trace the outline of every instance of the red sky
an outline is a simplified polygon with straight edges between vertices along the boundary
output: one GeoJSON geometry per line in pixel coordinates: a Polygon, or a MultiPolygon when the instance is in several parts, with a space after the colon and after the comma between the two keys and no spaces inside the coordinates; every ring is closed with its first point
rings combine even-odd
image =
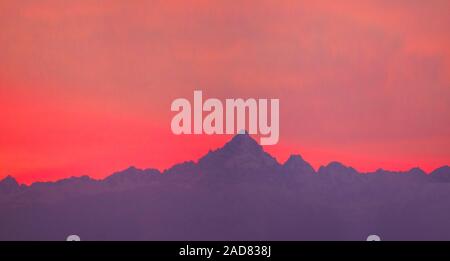
{"type": "Polygon", "coordinates": [[[280,141],[278,145],[265,148],[282,162],[292,153],[299,153],[316,168],[335,159],[365,172],[379,168],[403,170],[418,166],[428,171],[450,162],[450,1],[445,1],[241,1],[237,2],[221,1],[2,1],[0,8],[0,178],[10,174],[25,183],[87,174],[98,179],[128,166],[166,168],[177,162],[198,158],[209,150],[221,146],[230,136],[174,136],[170,129],[171,117],[170,104],[175,98],[184,97],[192,99],[193,90],[201,89],[206,97],[231,98],[280,98],[280,141]]]}

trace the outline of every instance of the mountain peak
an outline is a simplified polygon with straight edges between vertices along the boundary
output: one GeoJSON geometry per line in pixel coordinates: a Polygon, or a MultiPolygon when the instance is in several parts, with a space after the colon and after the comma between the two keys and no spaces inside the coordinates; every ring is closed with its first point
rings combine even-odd
{"type": "Polygon", "coordinates": [[[321,166],[319,169],[319,174],[326,174],[324,175],[331,173],[340,175],[341,173],[344,174],[358,174],[358,173],[354,168],[346,166],[339,162],[335,161],[331,162],[325,166],[321,166]]]}
{"type": "Polygon", "coordinates": [[[441,167],[440,167],[432,171],[431,174],[437,174],[441,173],[450,172],[450,166],[446,165],[441,167]]]}
{"type": "Polygon", "coordinates": [[[234,137],[221,148],[214,151],[211,151],[199,160],[199,165],[210,167],[232,169],[255,169],[271,167],[278,165],[278,162],[270,155],[263,150],[262,146],[257,143],[246,131],[245,133],[235,135],[234,137]]]}
{"type": "Polygon", "coordinates": [[[430,176],[433,181],[438,182],[450,182],[450,166],[448,166],[447,165],[436,169],[430,173],[430,176]]]}
{"type": "Polygon", "coordinates": [[[11,186],[19,186],[18,181],[17,183],[16,179],[9,175],[4,178],[5,179],[0,180],[0,185],[11,186]]]}
{"type": "Polygon", "coordinates": [[[288,159],[285,163],[285,165],[288,164],[296,163],[305,162],[303,158],[302,159],[301,155],[297,154],[294,154],[290,155],[288,159]]]}
{"type": "Polygon", "coordinates": [[[408,172],[408,173],[416,175],[426,175],[425,170],[424,172],[421,168],[417,167],[413,167],[415,168],[411,168],[408,172]]]}
{"type": "Polygon", "coordinates": [[[15,178],[12,178],[14,177],[8,175],[8,176],[1,180],[0,183],[0,192],[5,192],[7,193],[12,192],[18,190],[20,185],[18,183],[15,178]]]}
{"type": "Polygon", "coordinates": [[[62,179],[55,182],[54,183],[54,184],[58,185],[62,185],[81,184],[86,184],[95,181],[94,179],[87,175],[84,175],[80,176],[72,176],[68,178],[62,179]]]}
{"type": "Polygon", "coordinates": [[[227,148],[228,147],[233,147],[236,149],[249,149],[262,150],[262,146],[257,143],[257,141],[252,138],[247,131],[241,131],[240,133],[236,135],[228,142],[224,145],[223,149],[227,148]]]}
{"type": "Polygon", "coordinates": [[[117,185],[125,183],[135,183],[144,182],[152,180],[156,177],[158,177],[160,173],[158,170],[154,169],[141,169],[135,167],[135,166],[131,166],[121,171],[116,172],[109,176],[104,179],[108,183],[113,185],[117,185]]]}
{"type": "Polygon", "coordinates": [[[283,169],[287,171],[293,171],[311,174],[315,174],[315,171],[310,164],[303,159],[300,154],[292,154],[288,159],[283,165],[283,169]]]}

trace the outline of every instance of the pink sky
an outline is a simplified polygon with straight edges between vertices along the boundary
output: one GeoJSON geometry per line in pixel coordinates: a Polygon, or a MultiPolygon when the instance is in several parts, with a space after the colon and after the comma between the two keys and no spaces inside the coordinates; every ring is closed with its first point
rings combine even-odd
{"type": "Polygon", "coordinates": [[[282,162],[291,154],[300,154],[316,168],[335,159],[365,172],[379,168],[403,170],[418,166],[428,171],[450,162],[450,1],[240,1],[231,3],[227,1],[89,1],[0,1],[0,178],[10,174],[25,183],[87,174],[98,179],[128,166],[166,168],[178,162],[197,158],[227,141],[230,136],[174,136],[170,130],[171,113],[170,104],[176,97],[192,98],[193,89],[201,89],[206,97],[229,98],[280,98],[280,141],[278,145],[264,148],[282,162]]]}

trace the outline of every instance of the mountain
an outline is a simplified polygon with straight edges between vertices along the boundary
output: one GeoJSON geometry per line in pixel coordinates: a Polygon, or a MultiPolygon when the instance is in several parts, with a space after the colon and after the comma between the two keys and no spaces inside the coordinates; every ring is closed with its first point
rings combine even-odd
{"type": "Polygon", "coordinates": [[[278,161],[269,154],[264,151],[261,145],[260,145],[247,133],[243,133],[235,136],[222,148],[210,152],[199,160],[198,164],[201,168],[208,169],[216,169],[241,172],[242,171],[267,170],[272,170],[279,167],[278,161]]]}
{"type": "Polygon", "coordinates": [[[234,137],[221,148],[209,152],[197,161],[186,161],[161,172],[155,169],[142,169],[131,167],[113,174],[99,181],[86,176],[72,177],[54,182],[37,182],[27,186],[18,184],[14,178],[8,177],[0,181],[0,240],[64,240],[68,235],[77,234],[84,240],[364,240],[369,234],[376,234],[387,240],[450,240],[450,210],[447,203],[450,196],[449,167],[445,166],[434,171],[429,176],[418,167],[401,173],[380,169],[371,173],[360,173],[355,169],[338,162],[331,162],[315,171],[310,164],[299,155],[293,155],[281,165],[245,132],[234,137]]]}
{"type": "Polygon", "coordinates": [[[12,193],[19,191],[20,186],[19,185],[17,181],[12,177],[11,176],[7,176],[7,177],[0,181],[0,194],[3,193],[5,194],[12,193]]]}
{"type": "Polygon", "coordinates": [[[315,171],[310,164],[303,159],[300,155],[291,155],[288,159],[283,165],[283,172],[286,173],[293,173],[301,175],[315,175],[316,173],[315,171]]]}
{"type": "Polygon", "coordinates": [[[450,167],[448,166],[444,166],[437,169],[430,173],[431,180],[435,182],[450,182],[450,167]]]}
{"type": "Polygon", "coordinates": [[[301,156],[297,154],[298,155],[291,155],[284,163],[281,167],[280,173],[283,178],[283,182],[286,183],[285,186],[298,189],[303,189],[309,185],[314,183],[314,180],[318,178],[318,176],[316,172],[309,163],[304,160],[301,156]]]}
{"type": "Polygon", "coordinates": [[[161,174],[161,172],[155,169],[146,169],[142,170],[132,166],[127,169],[117,172],[111,175],[104,179],[104,182],[111,186],[130,186],[146,184],[146,183],[153,182],[158,179],[161,174]]]}
{"type": "Polygon", "coordinates": [[[346,175],[348,176],[355,175],[359,174],[356,170],[351,167],[346,166],[338,162],[332,162],[325,166],[321,166],[318,171],[319,176],[320,175],[332,175],[336,176],[341,175],[346,175]]]}

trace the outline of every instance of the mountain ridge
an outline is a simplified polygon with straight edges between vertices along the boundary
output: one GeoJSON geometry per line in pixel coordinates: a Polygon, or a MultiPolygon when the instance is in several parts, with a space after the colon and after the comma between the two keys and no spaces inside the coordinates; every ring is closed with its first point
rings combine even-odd
{"type": "Polygon", "coordinates": [[[143,175],[148,174],[160,174],[164,175],[176,172],[183,172],[193,174],[203,168],[219,167],[224,169],[233,170],[254,170],[268,168],[272,171],[278,172],[285,170],[296,171],[304,173],[320,175],[328,175],[329,173],[352,174],[366,175],[367,174],[387,174],[391,175],[406,174],[423,175],[429,177],[433,181],[450,182],[450,167],[446,165],[439,167],[428,173],[417,167],[404,171],[394,171],[379,169],[373,172],[360,172],[352,167],[343,164],[337,161],[332,161],[326,165],[321,165],[317,171],[312,167],[310,163],[304,160],[300,154],[291,154],[287,160],[283,163],[279,163],[273,156],[268,153],[246,132],[244,133],[235,135],[232,139],[216,150],[211,150],[196,161],[191,160],[175,164],[166,170],[160,171],[152,168],[142,169],[131,166],[100,179],[95,179],[86,175],[69,177],[53,181],[38,181],[34,182],[29,185],[19,184],[15,178],[9,175],[0,181],[0,191],[17,187],[29,187],[43,183],[54,184],[66,183],[75,180],[88,178],[95,181],[112,183],[117,182],[126,175],[131,175],[140,180],[139,174],[143,175]]]}
{"type": "Polygon", "coordinates": [[[443,167],[428,175],[416,167],[405,172],[392,172],[381,170],[371,173],[362,173],[341,163],[331,162],[316,171],[299,155],[293,155],[281,165],[248,136],[237,136],[221,148],[211,151],[196,161],[188,161],[177,164],[163,171],[131,167],[116,172],[100,181],[87,176],[71,177],[53,182],[36,182],[29,186],[20,185],[11,177],[5,178],[0,184],[0,240],[64,240],[68,235],[75,234],[86,240],[275,240],[365,240],[368,234],[376,233],[388,240],[450,240],[450,211],[447,204],[450,197],[449,167],[443,167]]]}

